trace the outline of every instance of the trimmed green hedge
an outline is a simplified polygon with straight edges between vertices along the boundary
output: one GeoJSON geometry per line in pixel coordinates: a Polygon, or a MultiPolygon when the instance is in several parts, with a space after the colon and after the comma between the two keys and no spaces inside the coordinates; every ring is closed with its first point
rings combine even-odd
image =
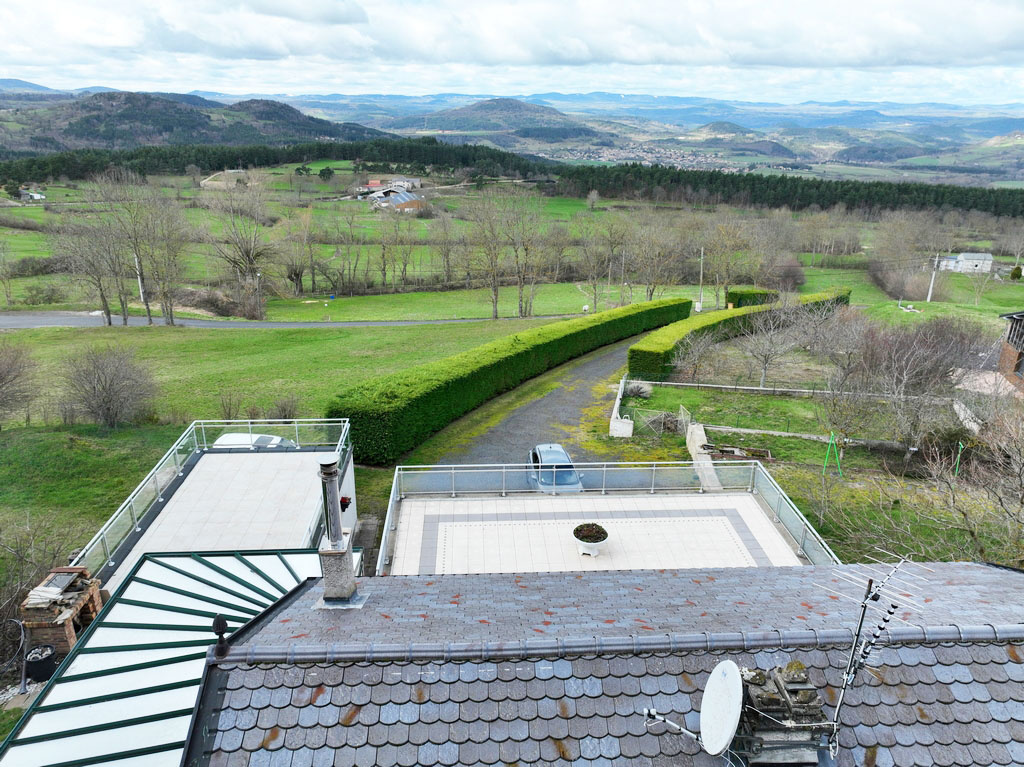
{"type": "MultiPolygon", "coordinates": [[[[676,349],[688,335],[715,328],[723,333],[723,337],[732,337],[742,332],[747,316],[770,309],[773,304],[762,304],[699,314],[661,328],[649,334],[631,347],[628,353],[628,373],[631,378],[654,381],[665,380],[671,371],[673,358],[676,349]]],[[[849,304],[850,289],[846,288],[805,295],[800,298],[801,304],[820,303],[849,304]]]]}
{"type": "Polygon", "coordinates": [[[747,306],[769,304],[778,301],[780,293],[776,290],[752,287],[735,287],[728,290],[726,294],[726,300],[727,304],[731,303],[734,308],[742,308],[747,306]]]}
{"type": "Polygon", "coordinates": [[[377,465],[389,465],[433,434],[486,401],[551,368],[605,345],[687,317],[693,303],[688,299],[667,299],[627,306],[535,328],[485,344],[463,353],[414,367],[372,382],[355,385],[339,393],[327,408],[327,418],[349,418],[356,462],[377,465]]]}

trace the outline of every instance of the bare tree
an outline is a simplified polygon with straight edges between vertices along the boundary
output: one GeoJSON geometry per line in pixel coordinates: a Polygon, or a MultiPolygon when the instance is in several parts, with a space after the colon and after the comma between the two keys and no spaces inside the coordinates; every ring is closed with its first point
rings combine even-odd
{"type": "Polygon", "coordinates": [[[588,194],[586,200],[588,209],[591,211],[594,211],[600,200],[600,196],[597,190],[591,190],[588,194]]]}
{"type": "Polygon", "coordinates": [[[128,306],[132,296],[132,281],[135,275],[131,254],[110,218],[103,218],[88,225],[65,225],[54,235],[54,249],[65,261],[72,276],[99,300],[105,324],[112,325],[112,314],[111,303],[117,300],[123,325],[128,325],[128,306]]]}
{"type": "Polygon", "coordinates": [[[575,221],[579,244],[576,251],[575,263],[586,286],[589,293],[591,311],[598,311],[601,286],[607,275],[610,263],[608,250],[602,241],[597,226],[591,217],[585,214],[578,214],[575,221]]]}
{"type": "Polygon", "coordinates": [[[1024,225],[1021,225],[1017,219],[1013,219],[1008,229],[999,239],[999,246],[1006,252],[1014,256],[1015,260],[1014,265],[1019,266],[1024,255],[1024,225]]]}
{"type": "Polygon", "coordinates": [[[741,222],[733,215],[726,213],[718,213],[709,223],[709,228],[706,235],[705,258],[705,274],[711,281],[714,287],[716,308],[720,307],[723,294],[727,294],[739,271],[742,257],[740,252],[748,246],[741,222]]]}
{"type": "Polygon", "coordinates": [[[9,248],[5,241],[0,240],[0,285],[3,289],[6,304],[9,308],[13,305],[12,290],[12,283],[14,275],[14,266],[9,254],[9,248]]]}
{"type": "Polygon", "coordinates": [[[629,236],[630,228],[627,219],[618,213],[609,212],[602,216],[598,229],[601,242],[605,250],[609,271],[609,286],[613,281],[613,274],[617,274],[620,287],[620,305],[625,305],[631,301],[631,291],[628,287],[627,276],[627,250],[626,246],[629,236]]]}
{"type": "Polygon", "coordinates": [[[138,362],[133,351],[124,347],[93,347],[67,361],[65,371],[66,387],[65,396],[68,401],[99,423],[113,429],[119,424],[133,422],[148,412],[156,393],[156,386],[150,371],[138,362]]]}
{"type": "Polygon", "coordinates": [[[0,347],[0,419],[8,416],[17,410],[28,405],[35,398],[36,388],[34,378],[35,364],[27,348],[3,343],[0,347]]]}
{"type": "Polygon", "coordinates": [[[874,390],[882,394],[892,436],[906,446],[904,462],[908,463],[929,433],[951,423],[951,407],[937,406],[936,398],[949,394],[954,386],[979,357],[991,347],[989,334],[975,323],[947,318],[938,318],[910,327],[873,327],[864,335],[863,368],[869,372],[874,390]]]}
{"type": "Polygon", "coordinates": [[[716,326],[712,326],[701,332],[688,333],[684,340],[675,350],[673,358],[673,365],[675,370],[679,371],[686,380],[698,382],[713,369],[715,360],[714,350],[717,345],[723,338],[716,326]]]}
{"type": "Polygon", "coordinates": [[[649,302],[670,281],[677,253],[670,222],[665,214],[652,207],[642,207],[634,218],[629,237],[630,261],[637,281],[645,286],[645,297],[649,302]]]}
{"type": "Polygon", "coordinates": [[[148,186],[144,178],[124,168],[113,168],[95,179],[93,201],[105,208],[112,226],[132,257],[141,299],[144,305],[148,324],[153,324],[152,313],[148,294],[145,288],[146,280],[146,266],[150,258],[150,252],[155,243],[152,218],[154,211],[167,204],[157,198],[156,190],[148,186]]]}
{"type": "Polygon", "coordinates": [[[476,273],[483,276],[490,292],[493,320],[498,318],[498,305],[501,280],[506,272],[507,257],[501,210],[495,191],[485,190],[479,197],[469,201],[463,206],[470,224],[470,245],[465,255],[465,266],[468,274],[476,273]]]}
{"type": "Polygon", "coordinates": [[[151,277],[157,298],[160,303],[165,325],[174,326],[175,299],[183,276],[183,255],[192,237],[190,228],[179,207],[171,205],[163,205],[149,211],[151,242],[147,250],[147,270],[151,277]]]}
{"type": "Polygon", "coordinates": [[[525,317],[529,315],[532,301],[526,301],[526,285],[536,285],[539,275],[542,256],[542,242],[544,234],[541,224],[542,220],[539,199],[535,196],[519,192],[503,195],[500,205],[502,219],[501,224],[508,247],[510,266],[516,282],[518,302],[518,317],[525,317]]]}
{"type": "Polygon", "coordinates": [[[773,308],[749,315],[743,325],[738,342],[741,349],[759,365],[760,374],[759,387],[764,387],[769,369],[798,345],[799,339],[792,326],[798,310],[790,304],[783,302],[773,308]]]}
{"type": "Polygon", "coordinates": [[[212,208],[220,214],[223,227],[222,236],[210,239],[215,253],[232,271],[237,281],[238,293],[237,299],[243,306],[243,312],[251,319],[262,319],[264,315],[261,288],[262,272],[274,255],[274,246],[267,240],[266,231],[269,223],[266,210],[267,195],[265,179],[260,175],[250,172],[236,179],[236,183],[213,199],[212,208]]]}
{"type": "Polygon", "coordinates": [[[987,271],[977,271],[968,273],[967,275],[974,297],[974,305],[978,306],[983,295],[990,285],[994,275],[993,271],[989,270],[987,271]]]}
{"type": "Polygon", "coordinates": [[[460,254],[465,245],[464,239],[457,230],[454,218],[446,211],[441,211],[429,224],[434,251],[437,255],[441,263],[443,281],[446,286],[454,282],[454,264],[460,260],[460,254]]]}

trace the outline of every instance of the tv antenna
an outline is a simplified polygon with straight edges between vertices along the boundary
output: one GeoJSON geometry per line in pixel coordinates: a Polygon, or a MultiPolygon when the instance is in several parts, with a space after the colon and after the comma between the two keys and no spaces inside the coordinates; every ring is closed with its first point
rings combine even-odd
{"type": "Polygon", "coordinates": [[[769,672],[741,669],[731,660],[721,661],[712,671],[704,691],[699,719],[700,731],[694,732],[650,708],[643,710],[646,725],[663,724],[674,732],[691,738],[709,755],[722,756],[732,765],[728,753],[743,759],[793,749],[813,752],[824,745],[821,738],[825,738],[833,759],[837,754],[840,717],[847,693],[854,683],[860,670],[869,663],[878,643],[892,620],[911,625],[906,618],[897,614],[901,607],[924,609],[912,590],[925,584],[926,578],[912,570],[917,568],[930,573],[931,569],[900,556],[878,549],[881,554],[896,560],[888,561],[869,555],[865,563],[833,571],[834,582],[864,589],[859,599],[832,586],[813,584],[833,596],[859,603],[857,623],[833,714],[827,719],[821,709],[821,700],[807,684],[806,674],[795,679],[796,688],[789,687],[779,669],[769,672]],[[759,709],[757,690],[767,680],[788,705],[789,715],[772,715],[759,709]],[[761,730],[766,722],[774,732],[793,731],[792,739],[767,739],[761,730]],[[749,713],[740,735],[741,716],[746,709],[749,713]],[[817,698],[817,714],[815,707],[808,694],[817,698]],[[798,691],[796,698],[791,695],[794,689],[798,691]],[[874,628],[866,632],[873,621],[874,628]]]}
{"type": "MultiPolygon", "coordinates": [[[[830,754],[835,757],[838,747],[838,733],[840,717],[847,693],[860,671],[868,662],[883,633],[887,631],[892,620],[911,625],[906,619],[895,614],[904,604],[921,611],[923,607],[913,594],[913,589],[923,584],[925,577],[912,571],[915,567],[930,573],[932,570],[907,558],[879,549],[883,555],[897,558],[895,562],[888,562],[870,555],[865,558],[869,561],[844,571],[833,571],[836,581],[859,587],[862,583],[857,576],[866,577],[866,588],[859,602],[858,621],[831,722],[831,731],[828,738],[830,754]],[[869,635],[864,635],[869,611],[877,622],[869,635]]],[[[833,587],[814,584],[834,596],[857,602],[856,598],[833,587]]]]}

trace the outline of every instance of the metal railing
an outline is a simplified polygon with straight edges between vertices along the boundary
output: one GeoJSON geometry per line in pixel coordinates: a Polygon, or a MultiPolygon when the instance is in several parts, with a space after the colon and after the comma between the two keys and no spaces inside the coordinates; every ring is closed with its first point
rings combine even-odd
{"type": "Polygon", "coordinates": [[[390,550],[392,534],[396,531],[398,520],[398,505],[401,499],[398,490],[401,467],[396,469],[388,504],[383,531],[379,547],[375,575],[384,575],[391,560],[390,550]]]}
{"type": "MultiPolygon", "coordinates": [[[[788,531],[804,555],[814,564],[834,564],[840,561],[758,460],[714,464],[714,472],[700,471],[693,462],[600,463],[576,463],[574,468],[579,481],[566,489],[564,494],[659,493],[749,492],[760,496],[764,505],[788,531]],[[715,477],[719,485],[703,482],[702,472],[705,478],[715,477]]],[[[396,468],[378,560],[377,573],[382,575],[390,561],[389,543],[392,533],[397,529],[400,501],[406,497],[427,496],[467,497],[538,493],[539,480],[536,469],[527,465],[496,465],[400,466],[396,468]]],[[[548,484],[543,489],[557,493],[558,487],[548,484]]]]}
{"type": "Polygon", "coordinates": [[[340,460],[344,460],[351,449],[348,419],[301,419],[292,421],[268,419],[264,420],[240,420],[194,421],[70,563],[88,568],[91,573],[98,573],[104,566],[114,566],[114,555],[120,545],[131,535],[142,530],[141,525],[148,515],[155,513],[165,499],[164,494],[173,481],[184,475],[186,464],[194,455],[210,450],[239,449],[239,444],[216,446],[217,439],[229,434],[246,435],[251,448],[253,439],[264,434],[289,440],[294,444],[280,443],[281,450],[315,447],[329,448],[338,453],[340,460]]]}

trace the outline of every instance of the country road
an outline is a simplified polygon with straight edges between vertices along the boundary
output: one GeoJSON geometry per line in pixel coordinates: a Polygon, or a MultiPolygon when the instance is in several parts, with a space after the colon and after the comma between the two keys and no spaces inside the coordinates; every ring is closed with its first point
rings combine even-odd
{"type": "MultiPolygon", "coordinates": [[[[441,319],[433,320],[353,321],[327,322],[291,322],[197,319],[175,319],[176,325],[185,327],[227,329],[280,329],[313,328],[378,327],[454,324],[491,321],[489,318],[441,319]]],[[[83,312],[56,312],[0,312],[0,329],[26,329],[50,327],[103,327],[102,315],[83,312]]],[[[129,326],[146,326],[146,318],[140,316],[129,316],[129,326]]],[[[558,319],[572,315],[536,316],[530,319],[558,319]]],[[[153,324],[162,326],[162,320],[156,317],[153,324]]],[[[120,317],[116,316],[114,326],[120,326],[120,317]]],[[[499,318],[500,321],[515,318],[499,318]]]]}

